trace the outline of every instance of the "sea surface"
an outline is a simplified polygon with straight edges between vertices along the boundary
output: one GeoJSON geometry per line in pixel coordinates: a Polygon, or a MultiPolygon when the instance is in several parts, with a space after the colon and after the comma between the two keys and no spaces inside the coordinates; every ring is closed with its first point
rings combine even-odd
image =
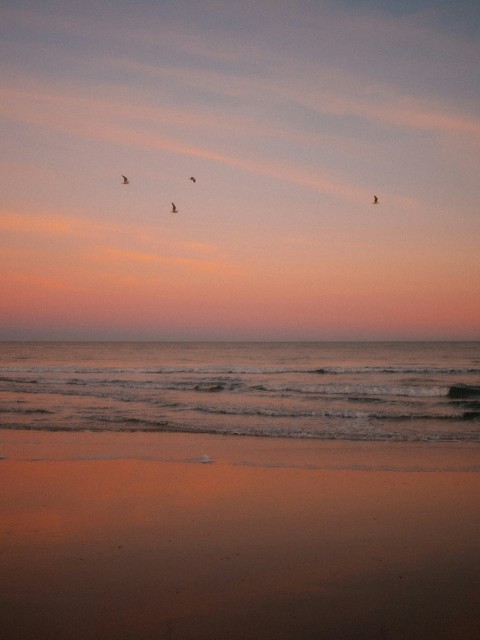
{"type": "Polygon", "coordinates": [[[276,438],[303,438],[375,441],[411,441],[480,442],[480,342],[448,343],[145,343],[0,342],[0,429],[79,431],[129,431],[214,433],[234,436],[249,435],[276,438]]]}

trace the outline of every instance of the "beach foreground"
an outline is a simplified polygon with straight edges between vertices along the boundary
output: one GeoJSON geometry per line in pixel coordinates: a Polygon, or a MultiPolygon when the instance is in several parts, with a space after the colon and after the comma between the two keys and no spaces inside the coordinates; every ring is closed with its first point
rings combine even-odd
{"type": "Polygon", "coordinates": [[[297,638],[346,639],[477,639],[480,633],[479,595],[480,573],[480,459],[478,445],[467,444],[327,442],[184,434],[3,432],[0,443],[0,542],[0,601],[1,635],[5,640],[202,638],[215,639],[297,638]]]}

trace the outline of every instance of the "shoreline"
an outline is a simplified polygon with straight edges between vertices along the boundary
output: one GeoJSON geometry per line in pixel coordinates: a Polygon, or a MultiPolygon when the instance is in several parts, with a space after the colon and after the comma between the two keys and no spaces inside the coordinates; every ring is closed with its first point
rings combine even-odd
{"type": "Polygon", "coordinates": [[[5,640],[112,638],[233,639],[321,638],[326,640],[399,639],[475,640],[480,632],[478,605],[480,517],[480,454],[479,445],[276,440],[259,438],[181,434],[49,433],[3,431],[0,435],[0,525],[0,610],[5,640]]]}
{"type": "Polygon", "coordinates": [[[438,471],[480,472],[480,442],[367,441],[361,440],[290,438],[179,432],[165,432],[61,431],[6,429],[0,431],[0,461],[10,459],[39,461],[105,459],[134,459],[148,461],[188,463],[221,463],[225,464],[266,467],[296,468],[308,470],[342,470],[419,472],[438,471]]]}

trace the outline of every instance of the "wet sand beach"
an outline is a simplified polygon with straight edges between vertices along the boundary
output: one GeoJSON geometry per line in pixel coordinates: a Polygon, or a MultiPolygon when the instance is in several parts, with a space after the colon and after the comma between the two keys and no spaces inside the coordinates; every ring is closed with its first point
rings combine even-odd
{"type": "Polygon", "coordinates": [[[480,458],[477,444],[323,442],[178,434],[61,433],[4,431],[0,443],[0,545],[0,616],[4,640],[88,639],[229,638],[411,639],[473,640],[479,637],[480,531],[480,458]]]}

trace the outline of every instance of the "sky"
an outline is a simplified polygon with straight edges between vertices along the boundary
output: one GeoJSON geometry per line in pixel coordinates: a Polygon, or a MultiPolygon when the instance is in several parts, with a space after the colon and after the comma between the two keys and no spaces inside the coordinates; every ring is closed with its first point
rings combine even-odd
{"type": "Polygon", "coordinates": [[[74,2],[3,0],[0,4],[1,131],[0,212],[0,340],[480,340],[480,4],[476,1],[242,0],[159,0],[74,2]]]}

